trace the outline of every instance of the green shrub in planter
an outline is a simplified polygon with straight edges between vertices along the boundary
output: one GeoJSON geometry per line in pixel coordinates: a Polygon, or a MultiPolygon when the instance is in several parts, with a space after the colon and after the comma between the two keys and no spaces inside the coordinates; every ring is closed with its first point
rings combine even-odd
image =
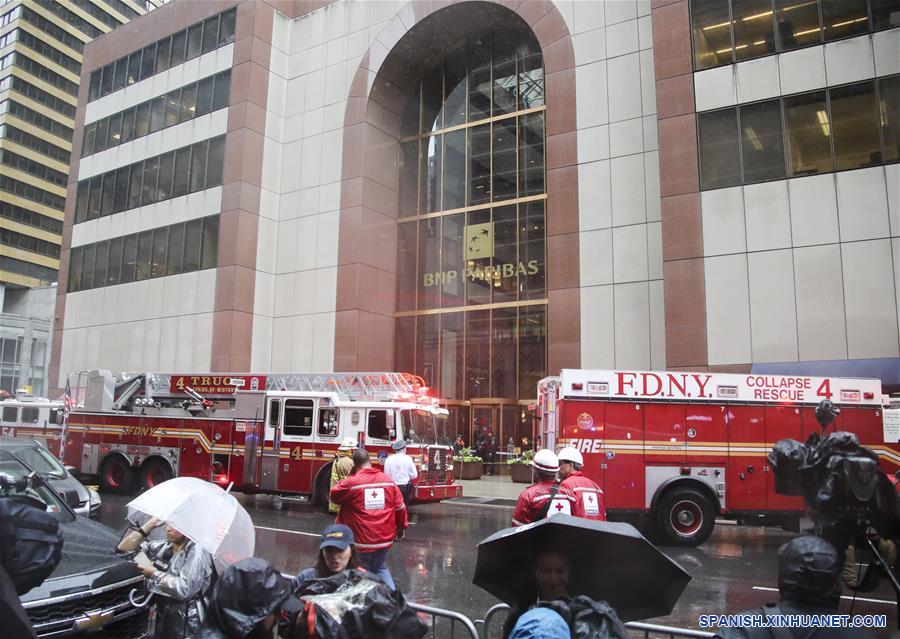
{"type": "Polygon", "coordinates": [[[510,469],[512,481],[518,483],[532,483],[532,469],[531,465],[534,455],[534,450],[527,450],[520,456],[516,458],[508,460],[507,463],[510,469]]]}
{"type": "Polygon", "coordinates": [[[455,469],[458,468],[458,472],[454,473],[457,478],[462,479],[480,479],[483,471],[483,459],[473,453],[472,448],[463,448],[453,458],[455,469]]]}

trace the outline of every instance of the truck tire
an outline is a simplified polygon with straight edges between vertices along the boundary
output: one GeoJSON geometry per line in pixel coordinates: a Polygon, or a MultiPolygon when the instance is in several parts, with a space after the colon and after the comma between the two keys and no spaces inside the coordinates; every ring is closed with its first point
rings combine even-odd
{"type": "Polygon", "coordinates": [[[139,489],[143,491],[147,490],[173,477],[174,475],[169,465],[165,462],[158,459],[149,459],[141,466],[140,473],[139,489]]]}
{"type": "Polygon", "coordinates": [[[111,455],[104,460],[100,468],[98,479],[100,488],[105,492],[124,494],[128,494],[132,489],[134,478],[134,470],[127,461],[121,455],[111,455]]]}
{"type": "Polygon", "coordinates": [[[680,488],[676,486],[664,492],[657,505],[655,515],[658,530],[662,537],[663,543],[676,546],[697,546],[706,541],[712,532],[714,526],[715,508],[706,495],[698,489],[684,486],[680,488]]]}
{"type": "Polygon", "coordinates": [[[328,513],[328,495],[330,488],[332,464],[327,464],[319,470],[314,481],[311,502],[312,506],[320,507],[328,513]]]}

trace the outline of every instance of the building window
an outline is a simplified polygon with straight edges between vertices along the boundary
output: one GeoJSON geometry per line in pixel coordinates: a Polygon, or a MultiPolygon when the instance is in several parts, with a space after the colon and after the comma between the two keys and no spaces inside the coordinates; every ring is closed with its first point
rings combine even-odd
{"type": "Polygon", "coordinates": [[[236,13],[236,9],[231,9],[145,47],[142,49],[92,72],[89,86],[88,101],[99,99],[137,81],[142,80],[167,70],[195,57],[207,53],[234,41],[236,13]],[[121,80],[114,82],[114,77],[121,80]]]}
{"type": "Polygon", "coordinates": [[[701,188],[705,190],[764,181],[862,168],[900,161],[900,130],[897,123],[900,113],[900,76],[890,76],[876,80],[846,85],[698,114],[698,132],[701,188]]]}
{"type": "Polygon", "coordinates": [[[398,369],[415,371],[447,398],[499,397],[512,398],[531,396],[537,380],[546,373],[545,198],[543,67],[540,49],[530,32],[496,30],[458,43],[418,86],[418,93],[402,122],[403,134],[399,147],[399,209],[396,307],[395,356],[398,369]],[[527,363],[519,359],[523,350],[533,359],[527,363]]]}
{"type": "Polygon", "coordinates": [[[76,198],[75,224],[88,220],[155,203],[192,192],[206,189],[221,185],[223,173],[225,136],[223,135],[135,163],[79,182],[76,198]],[[127,199],[125,193],[126,178],[129,184],[127,199]]]}
{"type": "Polygon", "coordinates": [[[227,107],[230,95],[231,70],[228,70],[139,104],[86,125],[84,130],[81,157],[85,157],[192,119],[218,109],[227,107]],[[215,91],[216,97],[215,109],[213,107],[213,95],[215,91]]]}
{"type": "Polygon", "coordinates": [[[210,216],[187,222],[149,230],[92,244],[71,248],[67,293],[184,273],[215,267],[218,248],[218,216],[210,216]]]}
{"type": "Polygon", "coordinates": [[[694,60],[694,69],[699,70],[859,35],[900,26],[900,2],[896,0],[690,0],[690,7],[694,60]]]}

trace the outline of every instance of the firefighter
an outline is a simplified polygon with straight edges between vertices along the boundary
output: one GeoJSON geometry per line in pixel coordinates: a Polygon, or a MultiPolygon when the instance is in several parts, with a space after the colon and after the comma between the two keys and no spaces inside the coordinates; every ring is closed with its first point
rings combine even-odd
{"type": "Polygon", "coordinates": [[[395,587],[391,574],[385,565],[386,557],[395,540],[403,537],[408,524],[408,514],[399,489],[392,479],[382,472],[372,467],[368,452],[362,448],[353,452],[354,473],[334,486],[330,494],[330,499],[342,506],[335,523],[347,525],[353,532],[361,566],[380,577],[393,591],[395,587]]]}
{"type": "Polygon", "coordinates": [[[406,452],[406,442],[402,438],[392,443],[392,447],[395,452],[386,459],[384,463],[384,473],[391,477],[398,486],[404,499],[404,503],[408,506],[414,490],[415,482],[418,477],[418,471],[414,461],[406,452]]]}
{"type": "Polygon", "coordinates": [[[560,513],[571,515],[576,508],[576,500],[569,488],[561,486],[555,477],[560,467],[557,455],[550,450],[542,449],[535,454],[532,461],[532,465],[537,476],[537,482],[522,491],[518,498],[512,522],[513,526],[523,525],[560,513]]]}
{"type": "MultiPolygon", "coordinates": [[[[350,475],[353,469],[353,463],[351,458],[352,452],[357,446],[356,440],[351,437],[346,437],[342,441],[336,452],[332,466],[330,482],[330,490],[342,480],[350,475]]],[[[331,513],[337,514],[340,510],[340,505],[335,503],[329,498],[328,510],[331,513]]]]}
{"type": "Polygon", "coordinates": [[[575,497],[577,506],[573,511],[574,515],[591,520],[606,521],[606,513],[603,504],[603,492],[595,482],[584,476],[581,470],[584,464],[582,455],[578,450],[572,447],[565,447],[558,453],[559,467],[559,476],[561,480],[561,486],[570,490],[575,497]]]}

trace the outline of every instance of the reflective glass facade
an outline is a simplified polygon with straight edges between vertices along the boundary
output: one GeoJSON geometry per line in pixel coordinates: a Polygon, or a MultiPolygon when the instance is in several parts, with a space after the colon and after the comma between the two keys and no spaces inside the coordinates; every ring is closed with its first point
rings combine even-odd
{"type": "Polygon", "coordinates": [[[537,382],[546,372],[546,341],[544,119],[543,62],[537,42],[530,33],[509,30],[461,41],[419,85],[419,92],[405,113],[400,151],[399,210],[395,353],[397,370],[416,370],[446,399],[534,397],[537,382]]]}

